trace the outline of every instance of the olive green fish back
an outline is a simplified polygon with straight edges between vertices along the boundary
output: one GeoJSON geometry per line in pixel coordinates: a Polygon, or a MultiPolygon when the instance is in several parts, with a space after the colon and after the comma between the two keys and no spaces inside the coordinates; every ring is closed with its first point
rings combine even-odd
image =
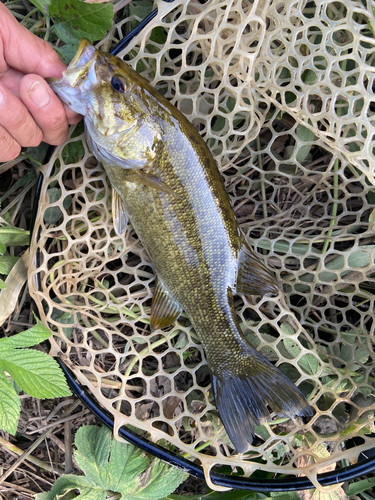
{"type": "MultiPolygon", "coordinates": [[[[53,330],[52,354],[59,353],[81,383],[114,416],[116,430],[128,423],[147,433],[154,442],[170,443],[176,452],[201,462],[207,474],[223,465],[240,467],[246,477],[259,468],[276,473],[305,474],[314,481],[319,470],[330,470],[338,460],[356,462],[360,453],[375,446],[373,437],[375,400],[373,396],[374,334],[373,305],[375,248],[373,231],[375,208],[373,138],[375,130],[373,87],[375,67],[374,19],[369,2],[325,2],[213,1],[203,5],[196,1],[175,0],[174,4],[159,3],[160,11],[153,25],[161,26],[157,39],[149,26],[127,50],[130,64],[185,114],[201,133],[219,165],[240,226],[249,243],[276,273],[286,296],[262,299],[237,296],[235,304],[241,328],[255,347],[309,393],[315,416],[307,423],[275,417],[259,426],[249,455],[237,455],[228,440],[215,409],[203,349],[184,315],[169,330],[151,332],[149,325],[151,299],[155,283],[151,263],[129,225],[123,238],[117,237],[112,226],[110,189],[106,175],[88,150],[83,134],[75,131],[43,170],[45,175],[31,250],[36,259],[29,272],[29,287],[44,323],[53,330]],[[355,448],[348,448],[349,439],[357,436],[355,448]]],[[[124,19],[100,45],[105,50],[129,29],[133,19],[124,19]]]]}

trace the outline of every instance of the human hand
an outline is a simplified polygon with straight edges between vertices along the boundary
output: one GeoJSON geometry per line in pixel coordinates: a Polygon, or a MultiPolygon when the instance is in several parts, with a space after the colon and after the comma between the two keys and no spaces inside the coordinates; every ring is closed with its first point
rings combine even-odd
{"type": "Polygon", "coordinates": [[[66,138],[68,131],[68,125],[78,123],[82,117],[71,110],[58,99],[44,79],[46,77],[61,77],[63,71],[66,67],[59,58],[57,54],[49,44],[34,35],[18,23],[5,6],[0,3],[0,162],[12,160],[19,155],[22,147],[36,147],[43,141],[53,145],[61,144],[66,138]]]}

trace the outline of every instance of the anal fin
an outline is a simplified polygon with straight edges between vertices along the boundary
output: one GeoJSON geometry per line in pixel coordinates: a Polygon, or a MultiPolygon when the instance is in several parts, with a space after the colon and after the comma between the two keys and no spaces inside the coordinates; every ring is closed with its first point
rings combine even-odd
{"type": "Polygon", "coordinates": [[[128,223],[128,215],[125,209],[121,198],[115,189],[112,188],[112,213],[114,228],[117,236],[121,236],[125,231],[126,227],[128,223]]]}
{"type": "Polygon", "coordinates": [[[238,264],[238,273],[236,291],[243,294],[248,295],[274,296],[279,293],[279,285],[272,273],[258,258],[250,247],[245,243],[244,243],[239,253],[238,264]]]}
{"type": "Polygon", "coordinates": [[[180,315],[182,311],[182,309],[158,279],[157,280],[151,306],[151,316],[150,321],[152,330],[155,330],[166,327],[174,323],[180,315]]]}

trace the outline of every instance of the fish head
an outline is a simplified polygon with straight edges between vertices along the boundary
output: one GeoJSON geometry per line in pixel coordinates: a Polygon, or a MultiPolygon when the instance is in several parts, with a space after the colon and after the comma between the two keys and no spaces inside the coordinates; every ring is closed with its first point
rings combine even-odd
{"type": "Polygon", "coordinates": [[[159,107],[155,98],[155,92],[149,84],[120,58],[96,49],[84,38],[80,43],[76,54],[61,78],[51,78],[47,79],[52,89],[71,109],[84,116],[89,147],[101,163],[116,165],[122,168],[141,168],[154,159],[157,153],[157,148],[162,136],[161,120],[158,114],[159,107]]]}
{"type": "Polygon", "coordinates": [[[119,58],[95,49],[87,39],[81,39],[77,52],[61,78],[52,78],[46,79],[57,96],[74,111],[85,116],[85,122],[91,122],[91,127],[104,136],[109,137],[130,129],[135,126],[142,112],[139,105],[140,100],[136,98],[137,94],[135,86],[133,70],[119,58]]]}

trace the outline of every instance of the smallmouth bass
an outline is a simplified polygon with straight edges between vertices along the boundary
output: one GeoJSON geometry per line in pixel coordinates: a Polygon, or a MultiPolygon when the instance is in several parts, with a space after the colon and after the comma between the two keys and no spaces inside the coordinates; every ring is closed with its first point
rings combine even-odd
{"type": "Polygon", "coordinates": [[[49,79],[49,83],[56,94],[75,111],[84,116],[88,144],[97,159],[102,162],[113,188],[113,219],[117,234],[124,232],[128,217],[155,267],[156,283],[151,309],[151,326],[153,330],[170,326],[185,311],[201,340],[212,376],[212,385],[217,409],[227,433],[237,451],[246,452],[253,439],[254,426],[270,413],[267,405],[281,416],[312,416],[312,409],[298,388],[278,369],[248,344],[239,327],[232,297],[237,293],[264,295],[276,295],[279,288],[274,276],[257,258],[242,236],[238,226],[220,175],[213,158],[201,136],[182,114],[121,59],[96,50],[87,40],[82,40],[76,55],[60,79],[49,79]]]}

